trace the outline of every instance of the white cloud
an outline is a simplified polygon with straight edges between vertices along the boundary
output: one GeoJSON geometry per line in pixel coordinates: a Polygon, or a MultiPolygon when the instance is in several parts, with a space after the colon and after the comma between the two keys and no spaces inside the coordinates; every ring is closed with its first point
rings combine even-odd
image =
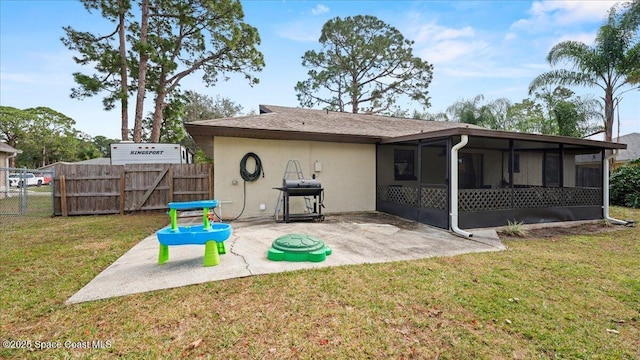
{"type": "Polygon", "coordinates": [[[275,32],[280,37],[298,42],[317,42],[320,36],[322,26],[312,23],[308,21],[297,21],[289,23],[280,25],[276,27],[275,32]]]}
{"type": "Polygon", "coordinates": [[[477,66],[461,68],[463,67],[446,67],[439,69],[445,74],[453,77],[466,78],[480,78],[497,79],[504,78],[508,79],[519,78],[529,78],[535,73],[525,68],[493,66],[491,64],[487,65],[480,64],[477,66]]]}
{"type": "Polygon", "coordinates": [[[522,64],[522,66],[528,69],[536,70],[537,71],[546,71],[549,69],[549,65],[546,63],[524,63],[526,64],[522,64]]]}
{"type": "Polygon", "coordinates": [[[432,43],[422,48],[419,52],[420,57],[433,64],[439,64],[450,63],[463,58],[473,56],[478,56],[485,52],[489,47],[488,43],[481,41],[466,41],[449,40],[432,43]]]}
{"type": "Polygon", "coordinates": [[[529,11],[530,17],[516,20],[511,26],[512,29],[533,32],[540,32],[547,31],[552,28],[561,27],[587,22],[596,22],[601,21],[606,18],[609,9],[619,1],[602,0],[598,1],[571,1],[549,0],[544,0],[540,1],[534,1],[529,11]]]}
{"type": "Polygon", "coordinates": [[[330,9],[326,6],[322,4],[318,4],[316,7],[311,10],[312,15],[316,16],[319,15],[329,12],[330,9]]]}
{"type": "Polygon", "coordinates": [[[586,21],[597,21],[606,18],[608,10],[619,1],[569,1],[546,0],[534,2],[530,11],[533,16],[550,15],[558,22],[564,24],[586,21]]]}
{"type": "Polygon", "coordinates": [[[12,73],[2,72],[0,75],[0,82],[28,83],[34,83],[38,82],[42,79],[40,75],[31,73],[12,73]]]}
{"type": "Polygon", "coordinates": [[[504,35],[504,41],[511,41],[517,39],[518,37],[515,33],[511,32],[508,33],[504,35]]]}
{"type": "Polygon", "coordinates": [[[596,32],[590,32],[588,33],[580,33],[568,34],[564,34],[560,37],[552,41],[553,45],[563,41],[576,41],[581,42],[588,45],[592,44],[595,40],[596,36],[596,32]]]}
{"type": "Polygon", "coordinates": [[[470,38],[474,37],[475,33],[472,27],[468,26],[461,28],[450,28],[439,25],[432,22],[431,23],[423,24],[415,26],[413,30],[413,37],[416,43],[425,42],[435,42],[443,40],[449,40],[461,38],[470,38]]]}
{"type": "Polygon", "coordinates": [[[467,26],[458,28],[442,26],[433,21],[425,23],[421,22],[419,16],[412,14],[401,32],[408,38],[415,41],[414,48],[416,54],[427,61],[433,64],[449,63],[486,49],[490,46],[488,43],[482,40],[477,40],[475,31],[471,26],[467,26]]]}

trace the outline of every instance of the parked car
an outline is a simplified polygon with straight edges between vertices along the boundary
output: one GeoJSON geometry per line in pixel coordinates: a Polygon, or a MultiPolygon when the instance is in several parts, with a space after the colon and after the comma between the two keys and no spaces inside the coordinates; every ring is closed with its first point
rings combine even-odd
{"type": "Polygon", "coordinates": [[[35,175],[43,178],[43,185],[50,185],[53,179],[52,175],[49,173],[36,173],[35,175]]]}
{"type": "Polygon", "coordinates": [[[45,179],[41,176],[37,176],[32,173],[21,173],[17,174],[9,174],[9,186],[13,187],[34,186],[41,186],[45,183],[45,179]]]}

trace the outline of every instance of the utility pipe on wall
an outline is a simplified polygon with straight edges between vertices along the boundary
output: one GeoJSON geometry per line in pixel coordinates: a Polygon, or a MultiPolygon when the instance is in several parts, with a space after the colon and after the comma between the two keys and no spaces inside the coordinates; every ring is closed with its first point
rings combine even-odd
{"type": "MultiPolygon", "coordinates": [[[[8,163],[10,159],[17,157],[18,153],[19,154],[23,152],[20,150],[17,152],[13,153],[13,155],[10,155],[6,157],[7,164],[6,165],[8,168],[9,166],[9,164],[8,163]]],[[[15,163],[14,166],[15,168],[15,163]]]]}
{"type": "Polygon", "coordinates": [[[609,160],[613,158],[617,155],[619,150],[615,149],[612,153],[604,158],[603,173],[603,218],[608,221],[615,224],[627,225],[630,222],[626,221],[617,219],[609,217],[609,203],[610,199],[609,190],[609,160]]]}
{"type": "MultiPolygon", "coordinates": [[[[8,187],[9,181],[9,171],[5,172],[5,177],[4,182],[5,186],[3,186],[4,194],[5,192],[5,197],[8,197],[6,196],[9,192],[9,185],[8,187]]],[[[3,166],[9,167],[9,159],[17,157],[18,154],[22,152],[20,149],[19,152],[13,153],[13,155],[10,155],[6,157],[6,162],[3,166]]]]}
{"type": "Polygon", "coordinates": [[[451,230],[455,233],[464,237],[472,237],[473,234],[460,229],[458,225],[458,193],[459,189],[458,174],[458,151],[468,144],[468,135],[461,135],[461,141],[451,148],[451,161],[450,165],[451,175],[451,179],[450,183],[451,187],[451,210],[450,214],[451,230]]]}

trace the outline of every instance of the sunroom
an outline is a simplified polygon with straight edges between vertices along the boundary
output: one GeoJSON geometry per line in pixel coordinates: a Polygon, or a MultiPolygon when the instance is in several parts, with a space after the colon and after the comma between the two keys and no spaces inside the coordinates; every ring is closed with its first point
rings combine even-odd
{"type": "Polygon", "coordinates": [[[563,137],[516,133],[470,128],[456,128],[427,133],[384,139],[376,147],[376,206],[378,210],[445,229],[450,229],[462,235],[471,236],[465,229],[501,226],[514,222],[527,224],[608,218],[608,162],[603,160],[598,164],[581,165],[576,158],[592,155],[605,160],[609,154],[626,147],[621,144],[563,137]]]}

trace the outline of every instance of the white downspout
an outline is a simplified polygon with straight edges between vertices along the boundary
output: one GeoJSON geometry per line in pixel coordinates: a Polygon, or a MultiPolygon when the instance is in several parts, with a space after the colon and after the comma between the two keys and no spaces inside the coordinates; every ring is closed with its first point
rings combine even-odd
{"type": "Polygon", "coordinates": [[[612,153],[604,158],[603,175],[603,218],[608,221],[615,224],[626,225],[630,222],[622,220],[609,217],[609,203],[610,199],[609,190],[609,160],[617,156],[619,150],[615,149],[612,153]]]}
{"type": "Polygon", "coordinates": [[[451,148],[451,164],[450,162],[451,179],[450,183],[451,187],[451,207],[450,218],[451,222],[450,227],[453,232],[464,237],[472,237],[473,234],[460,229],[458,225],[458,184],[458,150],[462,148],[468,144],[468,135],[461,135],[461,141],[451,148]]]}
{"type": "Polygon", "coordinates": [[[6,166],[7,165],[8,168],[8,164],[9,159],[17,157],[17,155],[20,153],[16,152],[14,153],[12,153],[14,154],[6,157],[7,162],[6,166]]]}
{"type": "MultiPolygon", "coordinates": [[[[5,195],[3,196],[7,197],[9,193],[9,172],[6,172],[5,175],[4,184],[5,182],[4,191],[5,195]]],[[[5,166],[8,167],[9,167],[9,159],[17,157],[17,155],[20,153],[16,152],[12,154],[14,155],[10,155],[6,157],[6,162],[5,166]]]]}

